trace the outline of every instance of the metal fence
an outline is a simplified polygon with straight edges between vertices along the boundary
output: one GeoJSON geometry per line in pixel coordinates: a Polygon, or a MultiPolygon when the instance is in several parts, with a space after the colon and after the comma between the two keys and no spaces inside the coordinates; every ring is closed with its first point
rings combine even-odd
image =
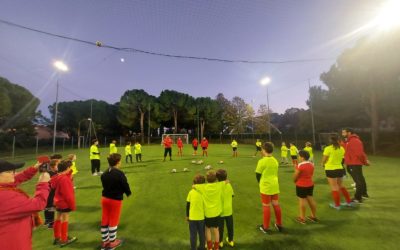
{"type": "MultiPolygon", "coordinates": [[[[20,155],[32,154],[39,155],[43,153],[53,152],[53,139],[40,139],[34,136],[4,134],[0,134],[0,157],[15,158],[20,155]]],[[[245,134],[204,134],[211,144],[230,144],[232,139],[236,139],[239,144],[245,144],[254,145],[257,138],[264,142],[269,140],[268,134],[254,134],[249,133],[245,134]]],[[[83,136],[79,137],[76,136],[68,138],[56,138],[55,152],[62,152],[66,150],[84,148],[89,148],[91,144],[89,139],[83,136]]],[[[400,147],[400,132],[394,133],[383,133],[380,135],[379,148],[381,153],[397,154],[400,147]]],[[[287,143],[292,142],[301,149],[307,141],[313,142],[311,134],[271,134],[271,141],[278,147],[282,141],[287,143]]],[[[99,144],[100,147],[108,147],[111,140],[116,140],[118,146],[125,146],[127,141],[135,142],[136,140],[141,142],[141,137],[109,136],[98,136],[99,144]]],[[[364,144],[366,151],[370,151],[370,135],[367,133],[359,133],[360,137],[364,144]]],[[[144,145],[149,144],[160,144],[162,137],[144,137],[144,145]]],[[[324,142],[320,142],[318,136],[316,143],[313,148],[318,150],[324,142]]],[[[189,144],[197,135],[193,134],[189,136],[189,144]]]]}

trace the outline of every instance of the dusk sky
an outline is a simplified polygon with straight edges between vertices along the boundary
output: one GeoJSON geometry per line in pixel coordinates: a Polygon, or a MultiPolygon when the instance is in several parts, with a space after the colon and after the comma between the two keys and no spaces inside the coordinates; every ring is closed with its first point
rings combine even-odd
{"type": "Polygon", "coordinates": [[[80,100],[94,98],[113,103],[118,102],[122,94],[129,89],[142,89],[157,97],[163,89],[173,89],[196,97],[205,96],[214,97],[221,92],[229,99],[239,96],[256,108],[266,102],[266,89],[258,83],[265,75],[273,79],[269,85],[271,110],[281,113],[291,107],[305,108],[308,95],[308,78],[312,85],[320,85],[319,76],[330,68],[338,55],[365,34],[345,36],[374,18],[383,0],[289,0],[239,1],[235,0],[217,1],[160,0],[156,1],[110,0],[83,0],[79,1],[51,0],[0,0],[0,19],[36,29],[93,42],[100,41],[104,44],[120,47],[127,47],[170,54],[240,60],[279,61],[301,59],[331,58],[324,61],[283,64],[258,64],[228,63],[169,58],[107,49],[49,36],[0,23],[0,75],[27,88],[41,100],[40,109],[48,116],[47,106],[55,101],[56,80],[61,84],[59,101],[80,100]],[[63,60],[70,68],[69,72],[57,74],[52,64],[55,60],[63,60]]]}

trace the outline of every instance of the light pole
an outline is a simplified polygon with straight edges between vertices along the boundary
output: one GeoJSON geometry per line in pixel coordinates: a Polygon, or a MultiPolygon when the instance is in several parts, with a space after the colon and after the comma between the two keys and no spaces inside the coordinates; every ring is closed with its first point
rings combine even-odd
{"type": "Polygon", "coordinates": [[[271,81],[271,78],[269,77],[264,77],[260,82],[261,85],[266,86],[267,96],[267,124],[269,137],[269,141],[271,141],[271,132],[270,117],[270,113],[269,98],[268,85],[271,81]]]}
{"type": "MultiPolygon", "coordinates": [[[[57,78],[57,83],[56,98],[54,115],[54,119],[53,136],[53,153],[55,153],[56,134],[57,125],[58,107],[58,97],[59,83],[57,78]]],[[[59,72],[65,72],[69,70],[67,65],[62,62],[63,61],[55,61],[53,65],[59,72]]]]}
{"type": "Polygon", "coordinates": [[[78,149],[80,149],[80,140],[81,142],[80,137],[80,125],[82,121],[91,121],[91,118],[84,118],[86,119],[81,119],[83,120],[79,121],[78,126],[78,149]]]}

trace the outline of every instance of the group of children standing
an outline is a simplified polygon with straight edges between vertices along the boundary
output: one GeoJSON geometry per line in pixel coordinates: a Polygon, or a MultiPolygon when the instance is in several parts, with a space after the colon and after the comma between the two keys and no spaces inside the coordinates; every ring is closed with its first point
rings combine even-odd
{"type": "Polygon", "coordinates": [[[78,171],[75,164],[76,156],[73,154],[68,155],[67,159],[62,160],[62,155],[56,154],[48,158],[44,156],[39,157],[38,161],[42,163],[48,163],[48,168],[41,171],[47,171],[51,177],[50,184],[51,189],[47,201],[47,205],[44,212],[45,218],[45,226],[53,230],[54,239],[53,244],[56,245],[65,246],[77,240],[77,238],[69,236],[68,232],[69,220],[69,213],[76,209],[74,192],[73,177],[78,171]]]}
{"type": "MultiPolygon", "coordinates": [[[[73,177],[78,171],[75,164],[76,158],[74,154],[69,155],[64,161],[60,154],[52,155],[49,160],[44,159],[43,162],[48,161],[48,167],[47,171],[51,177],[50,183],[51,191],[49,195],[46,208],[44,212],[45,216],[45,224],[48,228],[52,228],[54,237],[53,244],[63,247],[77,240],[77,237],[71,237],[68,233],[68,225],[70,213],[76,209],[74,189],[73,181],[73,177]]],[[[119,169],[121,165],[121,155],[117,153],[111,153],[107,158],[110,167],[101,175],[101,180],[103,188],[101,204],[102,208],[101,231],[102,243],[100,248],[104,250],[113,249],[121,245],[122,241],[117,238],[117,231],[122,207],[123,193],[127,196],[131,195],[130,187],[123,172],[119,169]]],[[[114,146],[110,145],[110,149],[114,150],[114,146]]],[[[91,149],[91,153],[96,150],[91,149]]]]}
{"type": "MultiPolygon", "coordinates": [[[[295,166],[299,165],[298,164],[298,155],[299,151],[297,147],[296,147],[294,143],[289,143],[289,148],[287,147],[285,142],[282,142],[281,149],[281,164],[288,164],[288,158],[287,160],[288,153],[289,151],[292,160],[292,164],[295,166]]],[[[309,161],[313,162],[313,150],[310,142],[306,142],[304,147],[303,150],[308,152],[309,154],[309,161]]]]}
{"type": "MultiPolygon", "coordinates": [[[[191,250],[202,249],[214,250],[222,248],[225,242],[228,246],[234,247],[233,201],[234,193],[232,186],[227,178],[227,172],[223,168],[216,171],[208,171],[205,176],[199,174],[194,177],[192,188],[187,196],[186,215],[189,225],[191,250]],[[227,236],[224,242],[224,230],[226,224],[227,236]]],[[[76,155],[69,155],[67,159],[62,161],[62,155],[53,155],[49,163],[49,173],[52,177],[50,183],[52,191],[49,195],[48,203],[45,211],[46,225],[54,230],[54,245],[66,246],[78,239],[68,235],[68,229],[69,213],[75,210],[75,202],[73,177],[78,171],[75,165],[76,155]],[[53,211],[57,212],[56,217],[53,211]]],[[[130,196],[131,192],[127,179],[120,169],[121,163],[121,155],[117,153],[117,148],[114,140],[110,145],[110,153],[107,159],[110,167],[100,176],[103,188],[101,204],[102,208],[101,233],[103,250],[112,249],[122,244],[121,240],[117,239],[117,232],[122,206],[123,195],[130,196]]],[[[282,213],[279,201],[279,190],[278,171],[279,163],[273,155],[274,145],[269,142],[263,144],[257,139],[256,146],[256,154],[261,150],[262,157],[258,162],[255,172],[259,188],[263,214],[263,223],[257,228],[264,233],[270,233],[271,207],[274,211],[275,217],[274,228],[280,232],[284,230],[282,220],[282,213]]],[[[289,149],[284,142],[281,147],[281,163],[287,163],[287,154],[290,153],[294,167],[293,179],[295,183],[299,206],[299,215],[296,219],[297,223],[306,224],[307,220],[314,223],[318,222],[316,204],[313,198],[314,185],[313,181],[314,167],[312,160],[313,153],[311,145],[308,141],[303,150],[298,151],[295,145],[291,142],[289,149]],[[310,215],[306,216],[306,206],[310,208],[310,215]]],[[[324,149],[322,162],[331,189],[334,202],[331,206],[336,209],[340,209],[340,194],[344,195],[347,206],[352,206],[352,201],[346,188],[342,186],[344,149],[339,143],[338,137],[332,136],[330,145],[324,149]]],[[[90,151],[92,163],[92,171],[96,171],[98,164],[93,169],[93,161],[100,161],[100,154],[97,147],[99,141],[95,140],[90,151]]],[[[131,149],[131,144],[127,143],[125,148],[126,162],[132,162],[131,149]]],[[[136,161],[141,161],[141,145],[136,141],[135,146],[136,161]]],[[[237,143],[231,143],[233,148],[237,147],[237,143]]]]}
{"type": "Polygon", "coordinates": [[[227,179],[227,173],[223,168],[216,171],[211,170],[207,172],[205,177],[199,174],[194,177],[192,188],[187,197],[186,215],[189,225],[191,250],[203,250],[206,245],[207,250],[223,248],[224,244],[224,224],[226,224],[228,235],[225,240],[228,245],[234,247],[234,242],[233,238],[234,234],[232,201],[234,194],[233,188],[227,179]],[[197,245],[197,235],[199,239],[199,245],[197,245]]]}

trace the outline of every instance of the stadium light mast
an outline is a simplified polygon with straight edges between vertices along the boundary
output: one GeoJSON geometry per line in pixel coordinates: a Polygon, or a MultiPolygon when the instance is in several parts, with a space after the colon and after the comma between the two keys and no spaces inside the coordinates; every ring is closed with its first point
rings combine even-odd
{"type": "Polygon", "coordinates": [[[266,87],[267,99],[267,122],[269,138],[269,141],[271,141],[271,132],[270,115],[269,97],[268,85],[270,84],[271,80],[271,78],[269,77],[265,77],[260,80],[260,84],[266,87]]]}
{"type": "Polygon", "coordinates": [[[379,28],[381,30],[387,31],[397,27],[400,27],[400,14],[399,16],[400,8],[400,1],[396,0],[389,0],[384,3],[381,7],[375,19],[374,19],[367,25],[375,26],[379,28]]]}
{"type": "MultiPolygon", "coordinates": [[[[58,108],[58,102],[59,84],[59,80],[57,77],[56,92],[56,98],[54,115],[54,119],[53,136],[53,153],[55,153],[56,135],[57,124],[58,108]]],[[[60,61],[55,61],[53,64],[53,65],[58,72],[67,72],[69,69],[67,65],[64,62],[60,61]]]]}

